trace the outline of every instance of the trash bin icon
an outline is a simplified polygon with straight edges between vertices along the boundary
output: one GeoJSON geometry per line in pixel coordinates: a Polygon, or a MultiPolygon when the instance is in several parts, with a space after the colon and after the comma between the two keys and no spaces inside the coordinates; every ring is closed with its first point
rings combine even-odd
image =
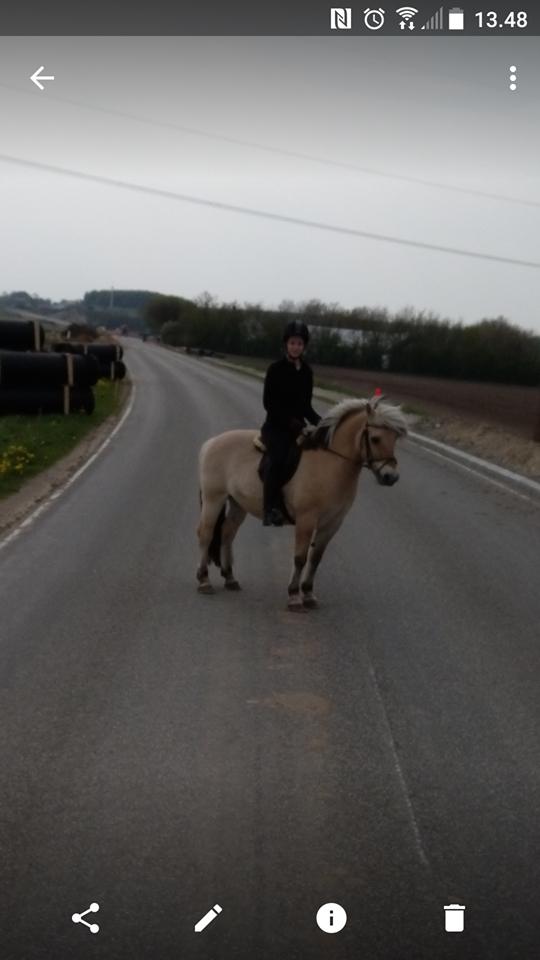
{"type": "Polygon", "coordinates": [[[448,932],[464,932],[464,912],[466,908],[464,905],[454,904],[444,905],[445,915],[445,930],[448,932]]]}

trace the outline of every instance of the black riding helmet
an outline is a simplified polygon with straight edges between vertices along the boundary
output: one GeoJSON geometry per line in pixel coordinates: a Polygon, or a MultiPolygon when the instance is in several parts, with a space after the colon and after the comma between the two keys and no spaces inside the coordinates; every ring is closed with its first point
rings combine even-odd
{"type": "Polygon", "coordinates": [[[306,324],[300,321],[291,321],[286,326],[283,333],[283,343],[285,343],[292,337],[298,337],[302,339],[306,347],[309,343],[310,335],[309,330],[306,324]]]}

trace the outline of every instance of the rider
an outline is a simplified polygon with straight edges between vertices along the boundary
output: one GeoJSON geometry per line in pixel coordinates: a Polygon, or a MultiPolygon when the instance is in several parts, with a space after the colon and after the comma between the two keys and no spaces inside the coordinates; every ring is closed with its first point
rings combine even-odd
{"type": "Polygon", "coordinates": [[[309,341],[309,330],[305,323],[293,321],[286,325],[283,335],[284,356],[270,365],[266,373],[263,395],[263,404],[268,415],[260,431],[269,457],[264,480],[264,501],[263,524],[281,526],[285,519],[279,505],[284,471],[291,447],[304,427],[306,420],[315,425],[321,418],[312,407],[313,373],[311,368],[302,357],[309,341]]]}

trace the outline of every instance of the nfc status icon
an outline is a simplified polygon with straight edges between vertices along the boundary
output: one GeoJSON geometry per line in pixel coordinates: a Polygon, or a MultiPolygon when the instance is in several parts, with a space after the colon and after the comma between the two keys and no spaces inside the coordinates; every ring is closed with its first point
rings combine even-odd
{"type": "Polygon", "coordinates": [[[326,933],[332,934],[340,932],[346,924],[347,920],[347,915],[344,909],[341,905],[334,903],[327,903],[319,908],[316,917],[317,924],[322,931],[326,933]]]}
{"type": "Polygon", "coordinates": [[[350,30],[352,26],[352,8],[331,8],[330,13],[330,24],[332,30],[350,30]]]}
{"type": "Polygon", "coordinates": [[[99,911],[99,907],[98,903],[93,902],[86,911],[79,913],[74,913],[71,920],[75,923],[82,923],[89,929],[92,934],[97,934],[99,931],[99,925],[95,923],[89,923],[83,919],[88,913],[94,913],[99,911]]]}

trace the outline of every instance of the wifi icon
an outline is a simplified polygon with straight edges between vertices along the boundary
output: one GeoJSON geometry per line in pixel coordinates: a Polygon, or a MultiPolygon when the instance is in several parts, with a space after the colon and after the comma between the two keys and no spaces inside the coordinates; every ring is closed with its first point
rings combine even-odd
{"type": "Polygon", "coordinates": [[[397,16],[400,17],[400,27],[403,31],[407,27],[410,31],[415,29],[413,19],[418,13],[418,9],[413,7],[405,6],[399,8],[395,11],[397,16]]]}

